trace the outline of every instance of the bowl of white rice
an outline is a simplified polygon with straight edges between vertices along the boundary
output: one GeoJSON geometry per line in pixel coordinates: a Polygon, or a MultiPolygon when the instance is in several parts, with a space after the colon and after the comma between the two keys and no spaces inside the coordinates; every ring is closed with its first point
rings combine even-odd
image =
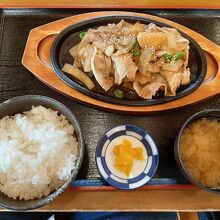
{"type": "Polygon", "coordinates": [[[60,102],[48,97],[37,95],[26,95],[13,98],[1,104],[0,105],[0,206],[8,209],[17,210],[26,210],[35,209],[47,204],[52,201],[62,193],[76,177],[82,162],[84,152],[84,148],[81,130],[76,118],[70,110],[60,102]]]}

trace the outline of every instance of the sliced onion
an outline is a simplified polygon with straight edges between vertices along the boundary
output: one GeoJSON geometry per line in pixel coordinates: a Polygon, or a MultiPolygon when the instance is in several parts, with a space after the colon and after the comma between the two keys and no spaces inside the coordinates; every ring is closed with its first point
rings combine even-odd
{"type": "Polygon", "coordinates": [[[144,24],[139,23],[141,22],[136,22],[132,27],[131,29],[132,33],[136,35],[141,32],[144,32],[144,24]]]}
{"type": "Polygon", "coordinates": [[[154,51],[155,50],[149,47],[147,47],[143,48],[143,49],[140,56],[138,64],[139,72],[142,74],[147,74],[148,70],[147,72],[147,68],[152,58],[154,51]]]}
{"type": "Polygon", "coordinates": [[[184,63],[183,60],[179,59],[181,60],[173,61],[169,62],[171,63],[166,63],[162,65],[162,69],[166,71],[175,72],[183,72],[181,71],[181,67],[182,67],[184,63]]]}
{"type": "Polygon", "coordinates": [[[79,80],[81,82],[86,85],[89,89],[93,89],[95,86],[95,85],[91,79],[83,72],[77,68],[71,65],[66,63],[62,69],[62,71],[63,71],[73,76],[79,80]]]}
{"type": "Polygon", "coordinates": [[[74,59],[77,53],[77,49],[79,44],[76,45],[69,50],[69,52],[74,59]]]}
{"type": "Polygon", "coordinates": [[[167,40],[167,48],[170,49],[176,50],[177,46],[176,39],[176,35],[174,33],[170,32],[166,32],[167,40]]]}
{"type": "Polygon", "coordinates": [[[143,48],[147,46],[148,47],[154,47],[152,48],[158,49],[164,45],[166,44],[166,34],[161,32],[155,32],[157,33],[153,32],[153,33],[142,32],[137,35],[137,39],[140,46],[143,48]]]}
{"type": "Polygon", "coordinates": [[[161,68],[158,63],[150,63],[147,67],[147,71],[153,73],[159,73],[161,69],[161,68]]]}

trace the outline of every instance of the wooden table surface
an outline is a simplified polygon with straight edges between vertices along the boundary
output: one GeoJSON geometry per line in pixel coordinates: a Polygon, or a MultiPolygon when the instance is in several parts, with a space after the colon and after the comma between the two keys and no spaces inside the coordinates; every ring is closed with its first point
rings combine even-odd
{"type": "Polygon", "coordinates": [[[103,211],[101,210],[110,211],[175,211],[191,212],[198,211],[220,211],[220,196],[217,196],[199,189],[189,190],[138,190],[126,192],[124,191],[118,191],[110,192],[112,191],[99,192],[95,191],[91,192],[66,192],[53,202],[52,203],[41,208],[40,211],[89,211],[103,211]]]}
{"type": "MultiPolygon", "coordinates": [[[[36,10],[23,9],[21,10],[10,9],[1,11],[0,20],[0,103],[15,96],[29,94],[39,94],[48,96],[54,98],[63,103],[73,111],[80,123],[89,155],[93,155],[91,158],[86,158],[87,164],[87,173],[81,174],[80,178],[97,178],[98,175],[93,158],[96,145],[104,130],[106,130],[120,123],[132,123],[147,129],[157,139],[160,156],[160,162],[158,171],[155,177],[175,177],[182,178],[175,164],[173,157],[173,141],[178,130],[184,121],[191,115],[200,110],[211,108],[220,108],[220,95],[189,107],[176,110],[176,111],[140,117],[138,116],[129,116],[121,115],[100,111],[77,103],[57,93],[41,83],[26,69],[21,65],[21,60],[25,45],[30,29],[49,22],[79,13],[89,12],[86,10],[72,9],[36,10]]],[[[38,210],[42,211],[66,211],[95,210],[162,211],[177,211],[220,210],[220,196],[212,194],[196,188],[192,189],[147,190],[123,191],[118,190],[110,191],[67,191],[52,203],[38,210]]],[[[144,13],[148,13],[173,20],[189,27],[197,31],[216,43],[220,45],[220,23],[219,10],[138,10],[144,13]]]]}
{"type": "Polygon", "coordinates": [[[1,0],[0,7],[39,7],[43,8],[47,7],[54,8],[58,7],[79,8],[135,8],[220,8],[220,4],[219,0],[214,0],[210,1],[204,0],[184,0],[180,1],[172,0],[131,0],[127,1],[123,0],[46,0],[48,1],[42,0],[1,0]]]}

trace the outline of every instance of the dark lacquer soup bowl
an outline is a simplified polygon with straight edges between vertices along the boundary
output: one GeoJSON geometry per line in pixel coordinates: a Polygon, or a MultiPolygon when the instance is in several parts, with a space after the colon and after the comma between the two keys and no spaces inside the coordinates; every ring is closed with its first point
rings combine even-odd
{"type": "MultiPolygon", "coordinates": [[[[195,123],[202,119],[216,120],[218,124],[219,122],[220,124],[220,109],[208,109],[197,113],[188,118],[181,128],[176,138],[174,148],[174,153],[176,162],[179,168],[179,169],[185,178],[193,184],[203,189],[213,193],[220,194],[220,187],[212,187],[205,184],[200,180],[196,178],[192,171],[189,170],[189,167],[187,167],[186,160],[186,156],[184,160],[183,153],[182,144],[181,140],[183,136],[184,130],[188,127],[193,124],[195,125],[195,123]]],[[[196,151],[196,156],[197,158],[192,159],[192,161],[188,161],[188,165],[195,167],[198,167],[199,161],[198,163],[199,157],[198,159],[199,156],[203,154],[203,159],[205,154],[205,160],[202,160],[202,167],[206,166],[207,162],[207,158],[211,158],[210,157],[209,151],[208,153],[206,148],[205,150],[201,147],[201,142],[202,142],[201,138],[197,139],[200,141],[199,147],[196,151]]],[[[205,178],[209,178],[208,174],[212,174],[212,169],[217,168],[217,164],[213,163],[212,163],[211,167],[205,171],[201,172],[201,175],[205,178]]],[[[205,142],[209,144],[209,146],[213,146],[214,144],[213,139],[209,136],[207,141],[205,142]]],[[[213,133],[215,129],[212,125],[211,128],[209,132],[213,133]]],[[[187,145],[187,149],[186,147],[185,150],[190,151],[191,156],[192,149],[188,149],[189,145],[187,145]]],[[[212,150],[213,155],[218,155],[217,152],[212,150]]],[[[190,142],[191,138],[187,138],[189,142],[192,147],[192,143],[190,142]]],[[[208,129],[208,127],[207,123],[202,127],[207,127],[208,129]]],[[[195,130],[192,133],[192,135],[196,135],[195,130]]],[[[216,138],[220,137],[217,133],[216,138]]],[[[194,141],[196,137],[193,137],[194,141]]],[[[201,170],[201,167],[198,168],[201,170]]]]}
{"type": "Polygon", "coordinates": [[[146,106],[164,103],[178,99],[191,93],[199,87],[204,80],[206,73],[207,69],[207,65],[205,56],[203,51],[197,42],[192,38],[186,34],[179,30],[178,31],[181,35],[189,41],[189,59],[188,66],[190,69],[191,74],[190,79],[190,83],[186,85],[182,86],[178,88],[175,96],[165,96],[162,94],[158,94],[151,99],[144,99],[139,97],[131,99],[125,98],[118,98],[111,94],[106,94],[103,89],[97,88],[90,90],[79,81],[75,78],[70,77],[69,75],[62,71],[62,69],[65,63],[73,63],[73,59],[69,52],[72,47],[79,43],[81,39],[79,36],[81,32],[85,32],[91,28],[97,28],[101,26],[106,25],[110,23],[119,23],[122,19],[128,22],[133,24],[138,21],[143,24],[153,23],[160,27],[166,27],[173,28],[173,27],[164,23],[158,21],[145,18],[141,17],[117,15],[118,16],[112,16],[100,17],[93,19],[83,21],[73,25],[66,28],[58,34],[53,43],[51,49],[50,58],[52,67],[57,76],[68,85],[78,91],[82,93],[95,99],[114,104],[124,105],[131,106],[146,106]]]}

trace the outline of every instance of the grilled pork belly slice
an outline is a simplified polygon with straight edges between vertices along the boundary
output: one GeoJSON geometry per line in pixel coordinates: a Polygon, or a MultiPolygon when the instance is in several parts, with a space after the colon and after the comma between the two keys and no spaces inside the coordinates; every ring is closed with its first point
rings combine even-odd
{"type": "Polygon", "coordinates": [[[112,59],[115,71],[114,75],[115,77],[115,84],[116,84],[120,85],[125,77],[127,77],[127,79],[131,81],[134,80],[136,73],[136,72],[138,68],[133,61],[130,54],[124,54],[122,55],[112,55],[112,59]]]}
{"type": "Polygon", "coordinates": [[[134,90],[136,91],[139,96],[145,99],[152,99],[152,97],[156,95],[156,94],[159,90],[163,90],[165,96],[167,93],[167,83],[166,81],[160,74],[156,73],[157,74],[153,74],[153,79],[150,83],[144,84],[143,84],[138,81],[134,81],[133,86],[134,90]]]}
{"type": "Polygon", "coordinates": [[[112,87],[113,83],[113,81],[111,77],[110,78],[110,74],[112,67],[111,58],[107,57],[101,50],[98,50],[95,46],[94,48],[94,52],[91,59],[91,68],[95,77],[95,78],[102,88],[106,91],[107,91],[112,87]]]}

